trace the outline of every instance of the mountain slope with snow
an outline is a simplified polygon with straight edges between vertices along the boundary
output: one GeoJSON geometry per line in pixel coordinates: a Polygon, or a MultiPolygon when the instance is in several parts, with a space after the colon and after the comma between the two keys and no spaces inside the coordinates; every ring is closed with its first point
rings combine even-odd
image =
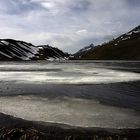
{"type": "Polygon", "coordinates": [[[0,39],[0,60],[50,60],[61,59],[65,59],[66,57],[65,53],[64,53],[60,50],[56,48],[47,45],[41,46],[34,46],[33,44],[22,41],[19,41],[11,39],[0,39]]]}
{"type": "MultiPolygon", "coordinates": [[[[97,59],[112,60],[110,59],[117,60],[139,60],[140,58],[140,26],[137,26],[137,27],[127,33],[122,35],[119,37],[101,45],[94,47],[94,49],[89,50],[82,54],[79,58],[82,59],[97,59]]],[[[75,59],[77,59],[76,56],[75,59]]]]}
{"type": "Polygon", "coordinates": [[[81,58],[81,56],[90,50],[94,48],[94,44],[90,44],[90,45],[85,47],[81,49],[73,55],[75,56],[73,57],[77,58],[81,58]]]}

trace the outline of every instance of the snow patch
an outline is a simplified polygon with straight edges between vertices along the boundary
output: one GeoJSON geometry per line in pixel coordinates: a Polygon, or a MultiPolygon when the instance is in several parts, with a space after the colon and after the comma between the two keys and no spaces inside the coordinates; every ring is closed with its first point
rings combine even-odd
{"type": "Polygon", "coordinates": [[[7,45],[9,45],[9,42],[2,40],[4,41],[0,41],[4,44],[7,45]]]}
{"type": "Polygon", "coordinates": [[[9,58],[13,58],[12,57],[8,55],[3,52],[0,51],[0,55],[1,54],[9,58]]]}

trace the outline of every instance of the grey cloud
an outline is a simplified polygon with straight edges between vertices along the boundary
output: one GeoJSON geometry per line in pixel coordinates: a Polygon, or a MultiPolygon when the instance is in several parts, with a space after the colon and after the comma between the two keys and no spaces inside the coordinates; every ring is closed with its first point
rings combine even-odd
{"type": "Polygon", "coordinates": [[[38,9],[42,10],[42,6],[38,3],[33,2],[29,0],[1,0],[0,3],[1,6],[0,7],[1,12],[6,13],[4,14],[14,15],[27,13],[34,10],[40,10],[38,9]]]}
{"type": "MultiPolygon", "coordinates": [[[[76,0],[78,1],[74,1],[73,4],[72,2],[70,6],[70,10],[75,11],[73,12],[84,12],[88,10],[90,6],[91,2],[92,1],[84,0],[76,0]]],[[[77,13],[77,14],[78,14],[79,13],[77,13]]]]}
{"type": "Polygon", "coordinates": [[[128,5],[133,8],[137,8],[138,7],[139,9],[140,5],[140,0],[125,0],[128,5]]]}
{"type": "Polygon", "coordinates": [[[13,38],[28,41],[32,43],[39,44],[49,44],[63,49],[67,51],[74,52],[84,46],[88,45],[93,42],[95,44],[100,44],[120,34],[128,31],[136,26],[140,24],[139,14],[139,10],[140,0],[79,0],[0,0],[0,21],[1,19],[0,26],[1,26],[0,31],[0,38],[13,38]]]}

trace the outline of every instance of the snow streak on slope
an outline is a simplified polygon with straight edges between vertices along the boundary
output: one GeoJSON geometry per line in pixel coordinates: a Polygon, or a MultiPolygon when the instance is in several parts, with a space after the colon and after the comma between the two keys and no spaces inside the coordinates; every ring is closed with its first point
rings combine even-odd
{"type": "Polygon", "coordinates": [[[56,48],[47,45],[41,46],[35,46],[30,43],[25,43],[27,42],[20,41],[9,39],[0,39],[0,60],[43,60],[54,59],[52,60],[59,59],[65,59],[65,53],[64,53],[60,50],[56,48]]]}
{"type": "Polygon", "coordinates": [[[3,57],[7,57],[12,59],[25,60],[30,60],[32,58],[38,53],[39,49],[40,48],[38,48],[33,45],[32,44],[20,41],[10,40],[12,39],[8,39],[4,40],[0,40],[0,54],[3,55],[5,56],[3,57]]]}

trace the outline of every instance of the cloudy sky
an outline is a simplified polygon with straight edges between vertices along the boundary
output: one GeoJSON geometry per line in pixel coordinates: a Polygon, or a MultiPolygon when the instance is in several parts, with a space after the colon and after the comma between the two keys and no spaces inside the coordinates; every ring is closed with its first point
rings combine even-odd
{"type": "Polygon", "coordinates": [[[59,48],[65,51],[74,52],[87,45],[91,43],[100,44],[130,30],[131,29],[140,24],[140,0],[0,0],[0,38],[10,38],[22,40],[30,42],[36,45],[41,44],[48,44],[59,48]]]}

